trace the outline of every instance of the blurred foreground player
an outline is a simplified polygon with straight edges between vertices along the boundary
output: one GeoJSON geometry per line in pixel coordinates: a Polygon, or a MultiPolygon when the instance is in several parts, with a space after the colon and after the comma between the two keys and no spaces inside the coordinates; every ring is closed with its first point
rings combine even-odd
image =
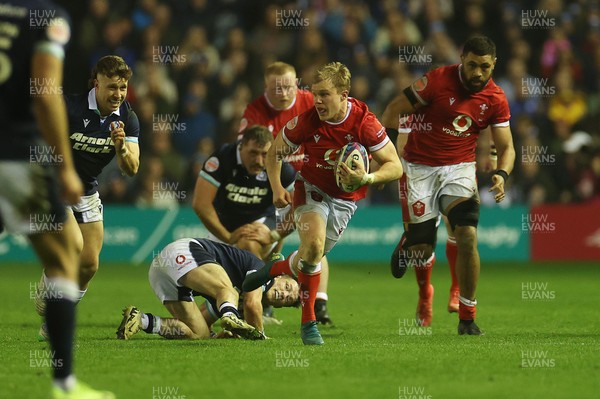
{"type": "MultiPolygon", "coordinates": [[[[44,296],[46,305],[45,315],[52,356],[53,374],[52,398],[113,399],[113,393],[96,391],[76,379],[73,373],[73,342],[75,326],[75,304],[77,299],[79,262],[77,243],[77,227],[73,219],[68,219],[62,200],[70,204],[76,204],[84,190],[74,167],[67,134],[67,115],[61,93],[64,46],[71,36],[67,15],[49,1],[8,0],[0,8],[0,31],[4,32],[4,45],[0,51],[0,122],[3,134],[0,150],[0,219],[8,231],[27,235],[48,276],[48,282],[44,296]],[[62,198],[58,192],[57,185],[62,189],[62,198]]],[[[11,397],[20,397],[17,392],[11,397]]]]}
{"type": "MultiPolygon", "coordinates": [[[[70,138],[75,168],[84,185],[84,192],[77,204],[71,205],[68,217],[75,220],[79,227],[77,242],[81,253],[80,260],[78,302],[84,297],[90,282],[99,268],[99,256],[103,242],[103,207],[98,191],[98,177],[104,168],[116,157],[118,165],[123,174],[134,176],[139,168],[139,121],[130,104],[126,101],[128,82],[133,72],[121,57],[110,55],[101,58],[96,64],[92,71],[89,83],[90,88],[89,92],[77,95],[65,95],[68,117],[70,138]]],[[[44,315],[44,304],[39,293],[36,297],[36,309],[39,315],[44,315]]],[[[46,338],[45,324],[39,331],[40,338],[46,338]]],[[[43,273],[39,286],[42,290],[46,282],[46,277],[43,273]]]]}
{"type": "Polygon", "coordinates": [[[123,319],[117,331],[117,339],[128,339],[141,330],[168,338],[183,339],[210,339],[210,326],[217,318],[221,320],[221,328],[247,339],[256,340],[265,339],[262,320],[262,307],[263,291],[272,291],[267,295],[267,301],[278,307],[283,306],[293,306],[298,300],[298,286],[292,278],[279,279],[265,287],[259,287],[249,292],[243,292],[242,284],[247,275],[264,267],[264,262],[249,252],[226,244],[204,239],[182,238],[168,245],[153,259],[148,273],[151,287],[173,318],[164,318],[141,312],[133,305],[124,310],[123,319]],[[194,302],[194,296],[202,296],[206,298],[208,311],[203,313],[194,302]],[[244,297],[244,315],[247,322],[242,321],[237,307],[239,298],[238,292],[242,292],[244,297]]]}
{"type": "Polygon", "coordinates": [[[402,167],[394,146],[388,138],[383,127],[365,104],[349,96],[350,88],[350,70],[338,61],[321,67],[316,71],[311,89],[314,96],[314,107],[288,122],[277,137],[267,156],[267,170],[274,194],[273,199],[276,206],[280,208],[289,205],[292,201],[291,195],[280,183],[281,157],[294,152],[300,145],[304,146],[306,162],[296,178],[293,203],[296,226],[300,239],[300,248],[288,258],[249,276],[244,287],[248,289],[255,288],[271,277],[282,274],[293,275],[292,269],[297,271],[302,303],[301,337],[305,345],[320,345],[324,342],[317,328],[314,310],[314,303],[320,277],[321,259],[336,245],[357,207],[356,202],[365,197],[368,184],[379,184],[398,179],[402,174],[402,167]],[[381,167],[375,173],[368,173],[360,162],[353,171],[345,165],[337,171],[344,184],[362,186],[354,192],[345,192],[336,185],[335,154],[349,142],[361,142],[381,167]]]}
{"type": "MultiPolygon", "coordinates": [[[[264,94],[254,100],[246,107],[240,125],[240,138],[244,135],[248,128],[254,125],[266,126],[275,138],[288,121],[313,107],[314,102],[312,93],[298,87],[298,81],[295,68],[291,65],[280,61],[276,61],[266,67],[264,74],[264,94]]],[[[321,277],[315,303],[316,320],[323,324],[332,324],[327,308],[328,296],[327,292],[329,276],[329,266],[326,256],[322,261],[321,277]]],[[[301,145],[293,154],[286,155],[283,160],[291,165],[297,172],[301,171],[304,161],[304,151],[301,145]]],[[[278,224],[285,218],[291,207],[278,210],[278,224]]],[[[283,241],[278,239],[278,245],[274,248],[278,253],[281,249],[283,241]]],[[[282,230],[290,230],[285,225],[282,230]]],[[[265,309],[266,315],[270,311],[265,309]]]]}
{"type": "Polygon", "coordinates": [[[392,255],[392,265],[398,265],[400,277],[410,262],[417,262],[415,269],[419,286],[419,302],[416,315],[424,326],[431,322],[433,287],[430,282],[433,248],[436,236],[436,224],[440,213],[447,216],[457,244],[456,271],[460,288],[458,334],[480,335],[481,331],[475,323],[476,309],[476,288],[479,276],[480,262],[477,246],[477,228],[479,217],[479,200],[475,170],[475,149],[480,131],[490,126],[498,154],[497,169],[492,178],[496,202],[501,202],[505,197],[504,184],[513,168],[515,155],[509,122],[510,112],[504,92],[493,81],[491,77],[496,61],[496,46],[488,37],[470,38],[464,45],[460,64],[443,67],[431,71],[408,87],[387,106],[383,116],[384,124],[391,135],[397,129],[399,117],[406,117],[411,114],[420,115],[419,119],[427,123],[418,123],[408,136],[402,160],[406,174],[400,182],[402,208],[406,231],[392,255]]]}

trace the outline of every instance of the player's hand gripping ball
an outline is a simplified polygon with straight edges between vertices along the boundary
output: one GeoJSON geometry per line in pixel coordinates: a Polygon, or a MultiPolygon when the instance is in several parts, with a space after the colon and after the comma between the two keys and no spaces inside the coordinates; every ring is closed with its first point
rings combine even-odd
{"type": "Polygon", "coordinates": [[[369,167],[369,161],[368,154],[364,146],[356,142],[351,142],[342,147],[337,156],[335,171],[336,183],[339,188],[346,192],[353,192],[362,186],[359,184],[347,185],[342,182],[338,170],[343,162],[352,170],[356,169],[354,162],[363,164],[365,172],[368,173],[369,167]]]}

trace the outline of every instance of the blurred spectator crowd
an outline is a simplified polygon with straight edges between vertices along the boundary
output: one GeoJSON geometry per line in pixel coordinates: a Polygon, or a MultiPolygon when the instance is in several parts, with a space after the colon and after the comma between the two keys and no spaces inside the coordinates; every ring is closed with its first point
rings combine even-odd
{"type": "MultiPolygon", "coordinates": [[[[506,205],[581,202],[600,197],[600,4],[593,0],[488,1],[448,0],[301,0],[289,2],[258,0],[90,0],[82,2],[63,2],[73,18],[73,37],[67,57],[67,92],[85,90],[90,69],[101,56],[113,53],[124,58],[133,69],[128,98],[140,119],[141,166],[139,175],[132,179],[122,177],[113,162],[102,174],[100,191],[104,203],[133,203],[142,206],[172,206],[191,201],[197,173],[208,156],[223,143],[235,141],[244,107],[263,92],[263,69],[276,59],[295,65],[301,88],[310,88],[311,71],[329,61],[345,62],[352,74],[351,95],[367,103],[372,111],[380,117],[388,102],[427,70],[446,64],[458,63],[462,43],[473,34],[488,34],[498,46],[494,80],[504,89],[510,104],[512,129],[517,157],[515,168],[509,181],[506,205]],[[412,63],[404,54],[419,54],[412,63]],[[179,195],[156,195],[166,191],[179,195]]],[[[392,183],[382,191],[372,190],[368,203],[395,203],[398,189],[392,183]]],[[[479,176],[483,202],[494,202],[485,192],[491,177],[483,170],[479,176]]]]}

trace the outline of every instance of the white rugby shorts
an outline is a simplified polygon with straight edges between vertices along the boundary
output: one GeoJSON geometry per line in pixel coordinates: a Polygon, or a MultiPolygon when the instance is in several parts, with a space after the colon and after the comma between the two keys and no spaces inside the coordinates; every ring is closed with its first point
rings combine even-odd
{"type": "Polygon", "coordinates": [[[475,162],[462,163],[453,165],[437,166],[430,166],[412,163],[402,159],[404,174],[399,182],[399,191],[404,223],[420,223],[438,217],[444,210],[440,210],[440,198],[444,195],[468,198],[479,197],[477,186],[475,162]]]}

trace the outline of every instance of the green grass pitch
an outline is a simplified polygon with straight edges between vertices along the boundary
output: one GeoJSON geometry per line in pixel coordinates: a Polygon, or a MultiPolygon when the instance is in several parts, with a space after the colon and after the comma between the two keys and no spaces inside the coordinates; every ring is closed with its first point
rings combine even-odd
{"type": "MultiPolygon", "coordinates": [[[[239,340],[169,341],[140,332],[129,341],[117,341],[115,335],[123,307],[133,303],[144,311],[167,316],[147,283],[147,268],[116,264],[102,265],[78,311],[76,351],[76,371],[79,378],[95,387],[112,390],[122,399],[280,398],[408,399],[482,398],[600,398],[600,319],[598,309],[600,270],[598,264],[584,263],[509,264],[485,262],[482,268],[478,296],[478,323],[487,334],[480,337],[457,336],[457,316],[446,312],[449,282],[448,266],[439,261],[434,270],[433,282],[436,289],[433,322],[431,328],[415,328],[413,323],[417,289],[413,272],[409,272],[401,281],[392,278],[385,264],[343,264],[332,262],[329,309],[336,328],[320,328],[326,344],[321,347],[304,347],[299,338],[300,311],[296,309],[276,310],[276,315],[285,321],[282,326],[267,326],[268,341],[252,342],[239,340]]],[[[40,272],[36,265],[11,265],[4,263],[0,268],[1,315],[0,326],[0,398],[47,398],[50,384],[46,344],[36,340],[39,323],[30,294],[40,272]]]]}

